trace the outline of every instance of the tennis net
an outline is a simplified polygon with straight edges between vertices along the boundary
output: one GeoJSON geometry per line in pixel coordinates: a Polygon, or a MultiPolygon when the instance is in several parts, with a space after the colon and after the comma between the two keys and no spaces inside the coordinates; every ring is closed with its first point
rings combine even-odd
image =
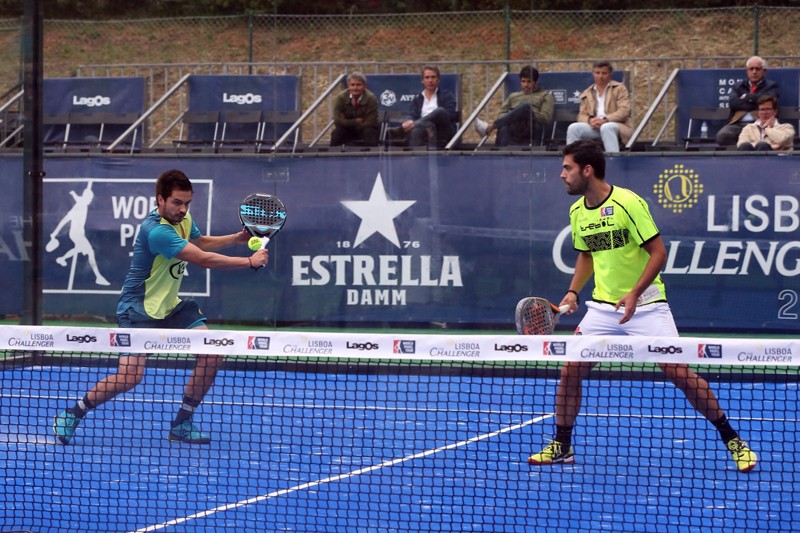
{"type": "Polygon", "coordinates": [[[800,531],[800,489],[798,405],[800,343],[797,339],[609,337],[434,334],[202,330],[162,330],[36,326],[0,326],[0,503],[0,531],[294,531],[298,532],[537,531],[800,531]],[[662,373],[657,363],[687,364],[709,383],[732,425],[758,456],[758,464],[746,474],[739,471],[717,430],[662,373]],[[574,463],[530,465],[527,458],[545,448],[556,433],[555,405],[563,363],[599,362],[582,384],[582,405],[572,436],[574,463]],[[133,353],[151,353],[140,385],[87,413],[67,445],[60,443],[53,431],[54,416],[78,402],[99,380],[115,372],[120,357],[133,353]],[[209,393],[194,414],[194,423],[212,439],[205,445],[171,442],[166,438],[195,362],[187,353],[221,355],[225,361],[209,393]]]}

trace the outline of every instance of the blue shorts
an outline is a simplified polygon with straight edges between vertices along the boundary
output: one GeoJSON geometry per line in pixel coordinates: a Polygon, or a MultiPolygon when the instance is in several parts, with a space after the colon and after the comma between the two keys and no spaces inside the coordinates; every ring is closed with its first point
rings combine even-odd
{"type": "Polygon", "coordinates": [[[182,301],[172,310],[172,312],[163,319],[156,319],[144,314],[139,313],[130,307],[124,312],[117,315],[118,326],[125,328],[155,328],[178,329],[191,329],[205,324],[207,319],[202,313],[196,301],[190,298],[182,301]]]}

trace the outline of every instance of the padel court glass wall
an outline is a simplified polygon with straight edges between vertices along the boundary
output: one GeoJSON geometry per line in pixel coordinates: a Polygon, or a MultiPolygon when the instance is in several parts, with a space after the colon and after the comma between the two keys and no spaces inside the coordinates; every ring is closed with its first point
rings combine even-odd
{"type": "MultiPolygon", "coordinates": [[[[138,224],[154,206],[154,179],[165,170],[179,167],[194,182],[193,218],[204,233],[221,234],[240,230],[236,207],[245,194],[258,191],[278,195],[288,207],[287,225],[270,244],[270,265],[262,271],[210,272],[188,267],[183,293],[197,298],[211,321],[271,325],[320,324],[475,327],[511,327],[515,302],[530,293],[558,300],[567,288],[575,258],[566,215],[574,198],[567,195],[560,177],[561,157],[556,153],[461,153],[416,151],[319,155],[153,156],[51,155],[45,158],[43,245],[52,240],[43,256],[43,307],[46,317],[102,317],[113,321],[116,300],[128,266],[138,224]]],[[[632,153],[608,158],[607,178],[613,184],[630,188],[647,200],[669,251],[663,276],[679,327],[710,331],[741,330],[783,331],[797,328],[800,263],[800,177],[795,156],[632,153]]],[[[22,275],[31,245],[23,240],[21,156],[0,155],[1,208],[0,261],[2,268],[0,314],[15,316],[22,306],[22,275]]],[[[560,326],[572,327],[575,319],[566,316],[560,326]]],[[[246,247],[229,253],[246,255],[246,247]]]]}

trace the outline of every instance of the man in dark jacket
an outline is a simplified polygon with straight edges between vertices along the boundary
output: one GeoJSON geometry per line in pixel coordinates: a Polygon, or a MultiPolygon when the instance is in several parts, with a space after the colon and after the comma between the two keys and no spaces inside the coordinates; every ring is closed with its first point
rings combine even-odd
{"type": "Polygon", "coordinates": [[[778,83],[765,78],[767,67],[766,61],[760,57],[754,55],[746,62],[746,71],[747,79],[733,87],[729,93],[728,100],[730,113],[728,123],[720,129],[716,136],[716,142],[721,146],[728,146],[735,145],[744,126],[755,121],[758,117],[756,111],[758,106],[757,102],[760,97],[766,95],[773,95],[778,99],[778,83]]]}
{"type": "Polygon", "coordinates": [[[456,126],[458,118],[456,98],[452,92],[439,88],[440,80],[440,72],[437,66],[424,66],[422,74],[423,91],[413,100],[411,111],[401,126],[392,129],[389,133],[394,138],[408,136],[409,146],[445,146],[457,130],[456,126]]]}
{"type": "Polygon", "coordinates": [[[377,99],[373,93],[366,89],[367,81],[365,76],[360,72],[355,71],[348,76],[348,88],[337,95],[334,102],[333,114],[335,127],[331,135],[331,146],[340,146],[360,142],[367,146],[377,146],[379,138],[378,105],[377,99]]]}

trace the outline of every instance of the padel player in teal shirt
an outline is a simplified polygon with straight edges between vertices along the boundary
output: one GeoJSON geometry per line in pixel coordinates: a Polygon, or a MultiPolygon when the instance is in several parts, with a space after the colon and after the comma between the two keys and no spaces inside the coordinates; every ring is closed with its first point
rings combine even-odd
{"type": "Polygon", "coordinates": [[[173,311],[180,301],[178,293],[186,266],[186,262],[176,258],[190,240],[195,240],[202,236],[189,213],[176,225],[172,225],[157,212],[153,210],[143,222],[134,246],[130,269],[124,282],[117,309],[117,315],[125,315],[131,307],[137,314],[163,320],[173,311]]]}
{"type": "MultiPolygon", "coordinates": [[[[187,211],[193,195],[192,184],[186,175],[178,170],[170,170],[159,176],[156,185],[157,209],[148,215],[142,223],[136,240],[130,269],[125,279],[117,309],[118,325],[122,328],[163,328],[178,329],[199,328],[206,329],[206,319],[193,299],[179,299],[178,293],[187,264],[210,269],[260,268],[268,262],[267,250],[258,250],[249,257],[234,257],[215,253],[219,249],[246,243],[250,236],[245,230],[225,236],[203,236],[187,211]]],[[[146,354],[120,356],[117,372],[103,379],[72,407],[58,414],[54,419],[53,430],[62,444],[68,444],[73,437],[76,429],[88,412],[114,397],[135,387],[144,377],[146,354]]],[[[193,414],[212,385],[224,357],[217,355],[197,355],[196,365],[185,387],[183,400],[167,435],[170,441],[204,445],[210,441],[209,435],[201,432],[193,422],[193,414]]]]}

